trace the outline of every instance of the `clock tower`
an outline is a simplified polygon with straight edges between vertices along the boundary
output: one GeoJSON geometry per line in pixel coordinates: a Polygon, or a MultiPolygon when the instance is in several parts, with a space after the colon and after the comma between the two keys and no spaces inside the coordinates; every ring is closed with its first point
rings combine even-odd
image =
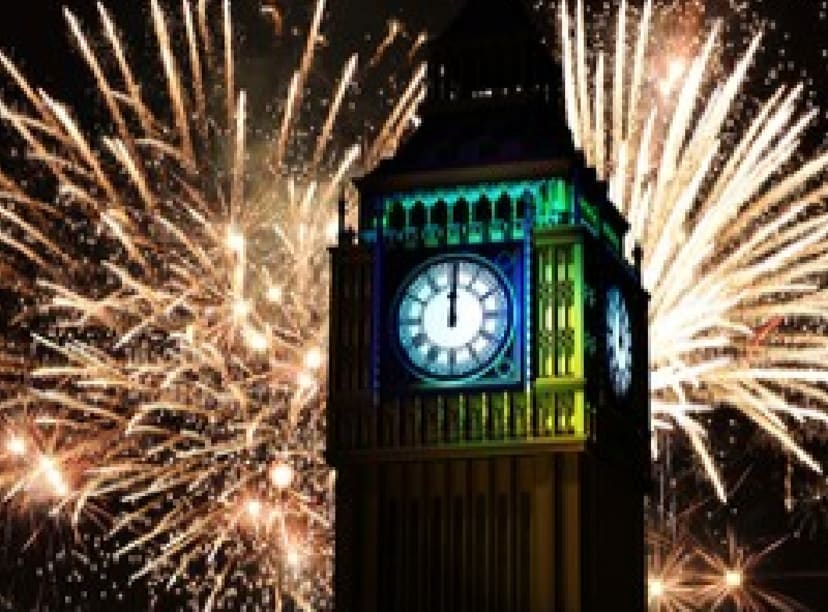
{"type": "Polygon", "coordinates": [[[421,110],[423,125],[387,160],[356,182],[360,195],[358,229],[340,228],[340,241],[332,251],[328,459],[337,472],[335,598],[337,612],[510,612],[644,611],[645,607],[644,501],[649,475],[649,431],[647,301],[637,266],[624,259],[627,222],[608,199],[607,189],[574,146],[565,121],[561,72],[520,0],[470,0],[446,31],[429,45],[428,95],[421,110]]]}

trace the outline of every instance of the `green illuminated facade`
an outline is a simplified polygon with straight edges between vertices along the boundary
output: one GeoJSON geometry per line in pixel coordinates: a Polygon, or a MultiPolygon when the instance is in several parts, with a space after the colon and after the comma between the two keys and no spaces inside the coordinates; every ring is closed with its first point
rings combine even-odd
{"type": "Polygon", "coordinates": [[[647,299],[636,268],[623,257],[627,222],[607,198],[607,189],[572,145],[560,105],[558,68],[535,39],[533,27],[515,0],[472,0],[448,31],[431,44],[428,98],[422,127],[388,160],[356,183],[360,193],[359,227],[340,229],[340,244],[332,250],[331,327],[328,457],[337,472],[336,610],[477,610],[531,612],[644,609],[643,499],[648,467],[647,299]],[[486,59],[487,48],[499,48],[497,64],[486,59]]]}
{"type": "MultiPolygon", "coordinates": [[[[610,219],[602,218],[601,209],[582,198],[576,198],[571,183],[558,177],[544,180],[507,181],[446,188],[440,188],[386,195],[383,200],[382,230],[386,239],[402,243],[432,247],[506,242],[525,239],[525,208],[528,203],[533,207],[530,229],[535,230],[566,225],[583,225],[594,235],[602,237],[616,252],[621,253],[621,224],[614,214],[610,219]]],[[[365,242],[374,242],[376,235],[376,218],[370,216],[361,235],[365,242]]]]}

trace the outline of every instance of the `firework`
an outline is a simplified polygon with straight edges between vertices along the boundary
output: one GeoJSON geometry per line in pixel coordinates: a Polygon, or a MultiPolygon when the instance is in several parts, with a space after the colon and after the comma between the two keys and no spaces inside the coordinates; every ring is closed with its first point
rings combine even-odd
{"type": "Polygon", "coordinates": [[[644,248],[643,279],[651,298],[649,314],[652,404],[655,431],[678,428],[687,436],[705,468],[720,500],[728,493],[715,465],[699,415],[725,405],[738,409],[811,470],[821,472],[821,465],[799,444],[796,429],[826,422],[825,368],[828,339],[817,331],[824,323],[828,296],[819,277],[828,263],[828,217],[818,206],[828,197],[828,185],[824,180],[828,154],[796,165],[799,142],[816,113],[799,111],[802,87],[781,87],[761,105],[736,142],[727,143],[724,136],[762,38],[756,34],[733,69],[721,77],[713,70],[721,33],[716,26],[696,45],[691,40],[672,45],[654,26],[656,7],[648,0],[632,33],[626,1],[620,5],[614,57],[589,53],[582,1],[578,0],[574,28],[567,4],[562,3],[561,18],[568,120],[576,142],[608,182],[613,199],[631,222],[630,252],[636,242],[644,248]],[[657,49],[676,49],[666,64],[657,49]],[[612,66],[612,79],[604,79],[605,66],[612,66]],[[628,34],[633,41],[631,53],[625,45],[628,34]]]}
{"type": "Polygon", "coordinates": [[[676,531],[653,530],[649,535],[648,606],[652,612],[693,612],[734,609],[740,612],[761,612],[765,610],[778,610],[784,612],[793,612],[805,610],[801,605],[767,587],[768,576],[761,576],[761,566],[768,556],[785,543],[785,538],[775,541],[757,553],[750,552],[739,545],[733,531],[728,531],[723,552],[718,551],[718,546],[706,547],[690,534],[686,515],[676,531]]]}
{"type": "Polygon", "coordinates": [[[705,609],[713,610],[734,609],[738,612],[761,612],[769,609],[784,612],[795,612],[804,608],[788,598],[773,591],[762,584],[757,576],[757,570],[770,554],[784,543],[785,539],[777,540],[759,552],[752,553],[739,546],[736,538],[731,530],[726,537],[726,551],[722,554],[716,554],[699,548],[696,553],[702,565],[699,574],[700,585],[697,591],[700,598],[705,601],[705,609]]]}
{"type": "MultiPolygon", "coordinates": [[[[149,8],[165,97],[157,111],[137,78],[111,16],[99,5],[104,36],[93,42],[70,11],[65,12],[70,31],[97,84],[109,120],[88,135],[66,106],[32,86],[5,55],[0,63],[27,103],[18,107],[0,101],[0,116],[25,146],[24,173],[38,180],[24,182],[0,173],[0,236],[4,289],[23,300],[7,335],[2,394],[0,401],[0,490],[9,508],[41,509],[80,530],[92,520],[107,529],[108,537],[128,540],[114,552],[119,557],[141,549],[147,560],[133,578],[148,577],[163,586],[180,584],[208,611],[243,589],[265,592],[276,605],[285,594],[302,607],[320,607],[329,602],[333,477],[323,461],[327,307],[327,246],[338,231],[335,205],[347,178],[362,161],[359,143],[339,143],[332,136],[357,65],[356,55],[344,67],[310,161],[292,160],[292,141],[302,114],[307,80],[312,67],[326,3],[318,0],[302,58],[288,88],[283,111],[266,136],[250,131],[246,92],[237,90],[230,2],[223,1],[215,29],[207,1],[185,2],[175,22],[152,0],[149,8]],[[184,53],[176,53],[179,29],[184,53]]],[[[391,149],[410,123],[410,104],[420,96],[422,71],[418,71],[376,142],[364,144],[374,160],[391,149]]]]}
{"type": "Polygon", "coordinates": [[[693,575],[692,565],[694,560],[694,551],[683,541],[676,542],[672,538],[663,540],[654,537],[650,544],[647,591],[648,608],[654,612],[689,612],[698,601],[696,587],[692,579],[693,575]]]}
{"type": "Polygon", "coordinates": [[[828,528],[828,482],[823,480],[814,484],[810,483],[799,483],[798,490],[795,495],[791,497],[787,507],[792,513],[792,521],[795,532],[798,536],[814,538],[825,533],[828,528]]]}

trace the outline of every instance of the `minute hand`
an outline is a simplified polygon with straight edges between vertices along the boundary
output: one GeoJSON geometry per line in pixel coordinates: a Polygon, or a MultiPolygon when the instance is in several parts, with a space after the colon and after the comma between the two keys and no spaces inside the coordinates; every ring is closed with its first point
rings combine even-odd
{"type": "Polygon", "coordinates": [[[453,329],[457,324],[457,304],[458,292],[457,294],[459,271],[459,263],[453,263],[452,268],[450,290],[448,295],[449,303],[448,326],[453,329]]]}

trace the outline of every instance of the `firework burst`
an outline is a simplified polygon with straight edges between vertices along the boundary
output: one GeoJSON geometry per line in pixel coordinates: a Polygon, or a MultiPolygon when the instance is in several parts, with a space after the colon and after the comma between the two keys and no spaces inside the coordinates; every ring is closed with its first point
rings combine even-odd
{"type": "Polygon", "coordinates": [[[578,1],[573,28],[566,3],[562,4],[563,51],[568,119],[577,144],[610,185],[612,197],[631,223],[630,251],[636,241],[644,248],[643,280],[650,294],[650,346],[652,405],[655,431],[679,428],[689,439],[721,500],[727,499],[727,489],[716,468],[699,415],[725,405],[738,409],[778,442],[781,447],[817,473],[823,468],[798,442],[797,427],[826,423],[827,337],[813,331],[823,325],[828,296],[819,277],[828,263],[828,220],[822,204],[828,195],[825,179],[828,154],[796,164],[800,140],[817,111],[799,111],[802,88],[782,86],[759,107],[737,141],[728,144],[725,135],[761,41],[757,33],[732,71],[720,77],[714,69],[721,28],[715,27],[698,43],[670,44],[653,25],[658,9],[651,0],[646,1],[634,32],[628,32],[633,19],[624,1],[619,8],[614,56],[589,52],[582,0],[578,1]],[[676,49],[667,64],[658,49],[676,49]],[[626,47],[628,33],[633,41],[631,54],[626,47]]]}
{"type": "Polygon", "coordinates": [[[701,563],[698,575],[699,585],[696,591],[699,598],[705,602],[705,609],[714,610],[734,609],[738,612],[762,612],[766,610],[777,610],[783,612],[797,612],[805,609],[790,599],[764,586],[758,578],[758,570],[769,555],[784,543],[786,539],[777,540],[758,552],[749,552],[739,545],[734,533],[729,531],[724,554],[717,554],[698,548],[696,554],[701,563]]]}
{"type": "Polygon", "coordinates": [[[828,483],[823,480],[814,484],[810,483],[800,485],[795,495],[790,498],[787,506],[792,512],[793,527],[797,535],[812,538],[824,535],[828,527],[828,483]]]}
{"type": "MultiPolygon", "coordinates": [[[[806,608],[771,588],[771,583],[782,577],[767,570],[766,563],[769,557],[789,541],[788,537],[778,538],[758,550],[739,541],[732,526],[725,527],[720,536],[713,536],[719,531],[712,525],[723,518],[729,525],[734,514],[726,510],[713,498],[697,501],[678,513],[657,505],[648,515],[647,530],[648,565],[648,609],[654,612],[695,612],[721,610],[734,610],[740,612],[762,612],[766,610],[777,610],[783,612],[804,612],[806,608]],[[728,515],[716,517],[720,513],[728,515]]],[[[744,482],[744,478],[736,486],[736,490],[744,482]]]]}
{"type": "MultiPolygon", "coordinates": [[[[338,230],[336,204],[344,181],[360,161],[362,146],[331,147],[335,127],[358,63],[355,55],[345,63],[309,162],[291,162],[291,150],[325,9],[324,0],[317,1],[304,52],[287,89],[283,112],[265,135],[249,130],[247,95],[236,87],[233,24],[229,0],[220,4],[216,29],[208,1],[185,2],[175,21],[153,0],[148,5],[165,94],[162,112],[154,112],[107,10],[99,4],[102,38],[92,42],[73,13],[65,12],[70,31],[97,84],[99,97],[108,115],[102,138],[85,133],[69,108],[33,86],[4,54],[0,63],[25,100],[19,107],[0,102],[0,115],[27,151],[14,172],[0,175],[0,237],[4,290],[20,302],[6,337],[0,428],[2,435],[0,489],[9,509],[39,507],[79,529],[92,519],[113,537],[129,537],[116,556],[144,550],[147,561],[133,578],[147,576],[167,586],[180,583],[208,610],[243,587],[264,592],[276,605],[285,593],[302,607],[325,605],[329,599],[333,477],[323,461],[327,309],[327,245],[338,230]]],[[[375,142],[366,143],[374,158],[391,149],[410,122],[423,71],[419,71],[375,142]]],[[[386,40],[377,57],[394,41],[386,40]]]]}
{"type": "Polygon", "coordinates": [[[647,591],[648,608],[654,612],[690,612],[698,599],[696,593],[696,586],[693,582],[691,566],[694,560],[694,553],[685,542],[676,542],[671,538],[662,539],[654,537],[650,544],[647,591]]]}
{"type": "Polygon", "coordinates": [[[776,610],[784,612],[795,612],[805,610],[799,604],[767,587],[760,576],[762,564],[770,554],[784,544],[784,539],[776,541],[757,553],[752,553],[739,546],[733,532],[728,533],[724,553],[720,554],[707,547],[703,547],[687,531],[679,534],[659,534],[651,536],[648,581],[648,607],[653,612],[690,612],[733,609],[739,612],[762,612],[766,610],[776,610]]]}
{"type": "MultiPolygon", "coordinates": [[[[0,101],[0,115],[27,152],[19,167],[0,175],[0,278],[14,305],[0,361],[0,491],[10,512],[58,517],[77,530],[89,521],[129,540],[116,552],[151,551],[138,575],[186,585],[205,609],[217,606],[242,582],[311,607],[328,605],[332,546],[332,477],[322,457],[327,297],[326,243],[337,230],[335,203],[343,181],[358,163],[366,168],[391,150],[410,124],[423,87],[420,68],[371,143],[333,150],[330,143],[358,64],[355,56],[345,63],[310,153],[297,162],[290,158],[326,5],[317,1],[304,52],[287,88],[282,112],[265,137],[248,129],[247,97],[236,85],[231,9],[226,0],[212,19],[207,1],[185,2],[176,27],[155,0],[149,4],[165,99],[164,112],[154,111],[107,11],[101,6],[102,38],[92,44],[71,12],[66,18],[108,115],[107,136],[94,137],[83,130],[69,108],[30,84],[7,57],[0,55],[3,69],[26,101],[20,107],[0,101]]],[[[645,252],[644,278],[653,297],[650,315],[653,403],[657,429],[679,428],[691,439],[721,499],[728,494],[711,457],[698,414],[724,404],[737,407],[813,470],[821,468],[798,442],[792,424],[826,423],[826,339],[808,331],[821,322],[827,299],[818,278],[828,257],[826,213],[812,210],[828,193],[822,178],[828,157],[816,158],[787,173],[812,114],[797,111],[801,88],[781,88],[764,103],[737,143],[728,149],[722,135],[759,44],[758,35],[718,88],[709,87],[718,30],[696,49],[688,43],[664,66],[652,52],[654,6],[649,1],[641,14],[629,65],[625,48],[630,13],[622,3],[614,58],[589,53],[582,5],[577,9],[573,38],[567,6],[561,11],[569,120],[577,143],[605,178],[645,252]],[[603,85],[608,65],[613,67],[608,94],[603,85]]],[[[685,545],[653,561],[649,595],[664,610],[691,610],[688,589],[704,593],[707,600],[755,606],[744,572],[751,559],[715,557],[685,545]],[[686,582],[689,557],[705,560],[710,579],[686,582]]],[[[404,30],[394,21],[366,66],[377,65],[404,30]]],[[[280,7],[267,3],[278,31],[283,27],[280,7]]]]}

